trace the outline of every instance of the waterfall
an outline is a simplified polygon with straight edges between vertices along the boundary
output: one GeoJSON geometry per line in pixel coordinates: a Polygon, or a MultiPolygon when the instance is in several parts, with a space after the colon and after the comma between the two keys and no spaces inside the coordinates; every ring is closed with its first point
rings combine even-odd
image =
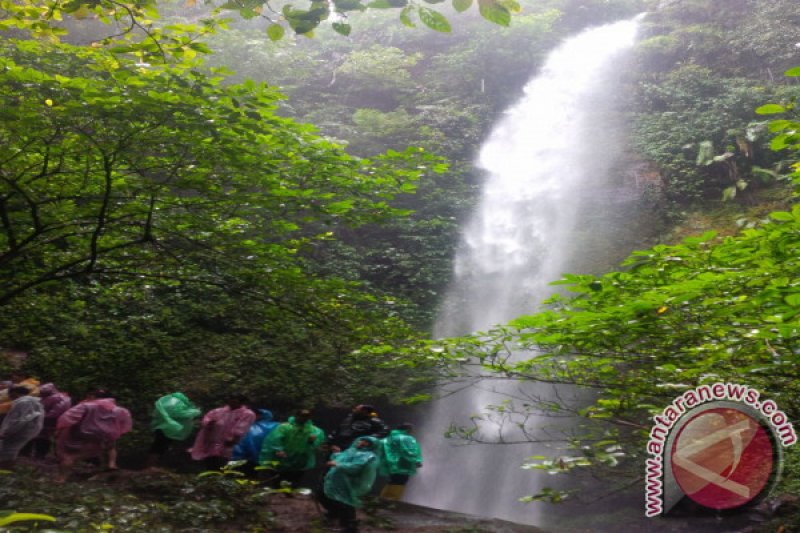
{"type": "MultiPolygon", "coordinates": [[[[526,85],[522,99],[505,113],[481,148],[478,163],[487,175],[475,213],[465,228],[455,260],[454,277],[434,332],[438,337],[460,335],[489,328],[536,309],[538,303],[555,290],[547,285],[564,272],[586,270],[592,241],[614,238],[615,226],[603,214],[615,212],[614,203],[619,201],[609,183],[624,147],[624,130],[619,111],[621,78],[625,55],[634,43],[638,22],[633,19],[590,29],[567,40],[550,54],[540,72],[526,85]]],[[[479,445],[457,446],[442,435],[452,423],[468,425],[470,416],[503,399],[489,384],[448,396],[434,403],[417,429],[426,464],[409,484],[406,500],[426,506],[541,525],[540,504],[518,503],[520,497],[538,492],[542,484],[536,472],[519,468],[526,457],[542,452],[527,444],[521,446],[479,445]]]]}

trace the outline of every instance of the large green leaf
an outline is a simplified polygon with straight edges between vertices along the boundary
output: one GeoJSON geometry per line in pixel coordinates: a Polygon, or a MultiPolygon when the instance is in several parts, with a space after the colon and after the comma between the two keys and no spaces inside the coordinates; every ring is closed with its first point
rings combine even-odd
{"type": "Polygon", "coordinates": [[[336,22],[332,24],[332,28],[338,33],[345,36],[350,35],[352,29],[350,25],[345,23],[340,22],[336,22]]]}
{"type": "Polygon", "coordinates": [[[772,114],[776,114],[785,112],[787,110],[783,106],[776,104],[766,104],[761,106],[756,109],[756,113],[763,115],[772,114]]]}
{"type": "Polygon", "coordinates": [[[486,19],[502,26],[510,26],[511,15],[508,9],[497,0],[478,0],[479,10],[480,14],[486,19]]]}
{"type": "Polygon", "coordinates": [[[0,516],[0,526],[6,526],[14,523],[26,521],[40,521],[55,522],[56,518],[52,516],[44,514],[11,512],[0,516]]]}
{"type": "Polygon", "coordinates": [[[450,32],[451,28],[450,24],[446,17],[437,11],[423,7],[419,7],[418,11],[418,15],[423,24],[436,31],[443,32],[450,32]]]}
{"type": "Polygon", "coordinates": [[[414,6],[407,6],[401,10],[399,17],[402,23],[406,26],[412,28],[417,27],[411,19],[411,15],[414,11],[414,6]]]}
{"type": "Polygon", "coordinates": [[[520,3],[515,0],[498,0],[498,3],[507,9],[510,13],[519,13],[522,9],[520,3]]]}
{"type": "Polygon", "coordinates": [[[473,0],[452,0],[452,4],[454,9],[458,12],[463,12],[467,10],[472,6],[473,0]]]}
{"type": "Polygon", "coordinates": [[[275,23],[271,24],[267,27],[267,34],[271,41],[276,41],[281,40],[285,33],[285,30],[283,26],[279,24],[275,23]]]}
{"type": "Polygon", "coordinates": [[[367,7],[359,1],[361,0],[334,0],[334,6],[338,12],[357,11],[363,11],[367,7]]]}
{"type": "Polygon", "coordinates": [[[794,217],[791,213],[783,211],[776,211],[769,214],[770,218],[780,221],[793,221],[794,217]]]}
{"type": "Polygon", "coordinates": [[[794,307],[800,307],[800,293],[794,293],[786,296],[785,296],[784,300],[790,305],[794,307]]]}

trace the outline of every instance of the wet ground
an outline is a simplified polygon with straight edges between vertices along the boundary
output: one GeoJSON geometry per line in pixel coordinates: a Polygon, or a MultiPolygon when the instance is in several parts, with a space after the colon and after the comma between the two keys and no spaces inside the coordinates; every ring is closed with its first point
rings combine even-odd
{"type": "MultiPolygon", "coordinates": [[[[360,511],[360,533],[384,533],[388,531],[416,533],[765,533],[769,532],[790,533],[795,531],[791,526],[783,525],[779,517],[798,513],[797,501],[783,502],[772,501],[762,507],[735,514],[720,514],[689,509],[672,516],[650,519],[626,509],[609,508],[607,513],[600,515],[576,510],[568,520],[556,519],[548,527],[544,528],[463,514],[427,508],[401,502],[393,503],[382,502],[367,513],[360,511]]],[[[321,512],[310,497],[273,498],[270,508],[277,513],[280,522],[291,533],[312,533],[325,530],[321,512]]]]}
{"type": "MultiPolygon", "coordinates": [[[[359,511],[360,533],[406,532],[411,533],[768,533],[799,533],[796,517],[800,516],[800,496],[784,496],[763,502],[755,507],[734,513],[717,513],[686,505],[678,506],[672,516],[653,519],[646,519],[638,506],[629,501],[608,502],[603,506],[582,505],[574,502],[544,509],[542,516],[548,522],[542,527],[512,523],[506,521],[434,509],[401,502],[392,502],[375,498],[365,509],[359,511]]],[[[276,494],[269,498],[269,510],[276,514],[275,527],[269,531],[288,533],[324,533],[338,531],[334,524],[327,524],[320,509],[310,494],[276,494]]],[[[176,478],[175,474],[163,470],[146,472],[125,469],[112,472],[104,471],[90,465],[81,465],[74,474],[73,482],[103,484],[123,494],[131,481],[144,478],[176,478]]],[[[27,468],[34,468],[45,478],[53,478],[56,465],[51,461],[27,464],[27,468]]],[[[238,531],[224,528],[218,531],[238,531]]]]}
{"type": "MultiPolygon", "coordinates": [[[[531,526],[437,510],[400,502],[393,503],[382,502],[365,512],[359,511],[360,533],[384,533],[388,531],[416,533],[546,533],[541,529],[531,526]]],[[[335,531],[335,528],[326,528],[322,513],[310,496],[293,496],[291,497],[276,497],[271,500],[270,509],[277,514],[278,521],[287,533],[310,533],[318,531],[335,531]]]]}

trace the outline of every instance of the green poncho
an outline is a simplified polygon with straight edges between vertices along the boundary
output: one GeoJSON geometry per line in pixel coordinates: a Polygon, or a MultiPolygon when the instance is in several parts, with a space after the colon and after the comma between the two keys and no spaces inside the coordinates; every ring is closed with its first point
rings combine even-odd
{"type": "Polygon", "coordinates": [[[201,415],[201,411],[182,393],[177,392],[160,397],[156,402],[151,423],[151,430],[161,430],[167,438],[178,441],[186,439],[192,431],[194,419],[201,415]]]}
{"type": "Polygon", "coordinates": [[[326,437],[324,432],[313,424],[310,420],[301,425],[297,424],[294,417],[290,417],[288,422],[281,424],[266,436],[263,443],[259,459],[259,465],[272,466],[279,471],[292,471],[313,469],[316,464],[316,452],[326,437]],[[283,452],[287,455],[283,457],[275,455],[279,452],[283,452]]]}
{"type": "Polygon", "coordinates": [[[383,440],[383,454],[381,466],[381,474],[388,475],[398,474],[411,475],[415,474],[419,465],[423,462],[421,451],[416,439],[404,430],[395,429],[391,431],[390,435],[383,440]]]}
{"type": "Polygon", "coordinates": [[[330,458],[337,464],[326,474],[324,481],[324,493],[329,498],[354,507],[360,507],[364,504],[359,498],[370,491],[375,480],[380,461],[376,453],[379,444],[377,440],[371,437],[360,437],[345,451],[334,455],[330,458]],[[357,443],[362,440],[370,441],[371,446],[367,448],[358,448],[357,443]]]}

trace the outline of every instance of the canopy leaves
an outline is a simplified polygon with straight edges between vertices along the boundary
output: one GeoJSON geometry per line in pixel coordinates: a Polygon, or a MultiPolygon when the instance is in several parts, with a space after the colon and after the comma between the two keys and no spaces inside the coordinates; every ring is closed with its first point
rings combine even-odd
{"type": "Polygon", "coordinates": [[[440,162],[418,148],[367,159],[350,156],[340,147],[314,134],[314,128],[274,114],[280,94],[264,83],[223,84],[220,72],[127,61],[108,50],[43,41],[0,41],[0,307],[18,311],[4,314],[0,327],[2,342],[31,352],[31,365],[64,382],[87,387],[101,380],[123,391],[157,390],[190,369],[207,368],[193,385],[211,395],[217,379],[233,380],[257,358],[271,377],[249,383],[252,392],[296,399],[310,389],[332,401],[380,384],[375,396],[392,389],[379,378],[363,384],[345,369],[376,369],[376,362],[348,354],[365,343],[400,342],[414,332],[389,312],[390,306],[356,282],[321,275],[313,250],[347,228],[405,216],[408,212],[391,206],[394,195],[413,191],[417,180],[440,162]],[[189,359],[190,346],[202,346],[203,357],[189,359]],[[324,382],[308,383],[324,375],[324,382]]]}

